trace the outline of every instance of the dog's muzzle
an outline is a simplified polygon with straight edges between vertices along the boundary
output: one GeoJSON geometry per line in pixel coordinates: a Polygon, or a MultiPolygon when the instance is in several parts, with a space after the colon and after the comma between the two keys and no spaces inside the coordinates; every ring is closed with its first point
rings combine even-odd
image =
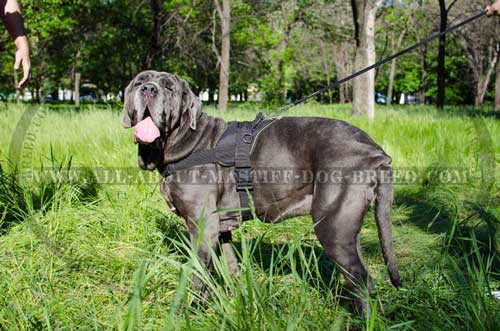
{"type": "Polygon", "coordinates": [[[158,95],[159,91],[157,86],[155,84],[149,83],[145,83],[140,89],[141,95],[148,99],[150,98],[154,98],[158,95]]]}

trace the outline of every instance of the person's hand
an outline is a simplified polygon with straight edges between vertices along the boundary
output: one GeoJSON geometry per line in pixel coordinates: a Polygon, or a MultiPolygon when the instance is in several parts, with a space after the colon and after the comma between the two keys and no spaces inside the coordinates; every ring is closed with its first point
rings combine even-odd
{"type": "Polygon", "coordinates": [[[500,13],[500,0],[496,0],[494,4],[490,5],[489,4],[486,8],[488,17],[489,16],[495,15],[499,15],[500,13]]]}
{"type": "Polygon", "coordinates": [[[18,88],[23,88],[29,80],[30,76],[31,65],[29,51],[29,44],[26,36],[21,36],[16,38],[15,42],[17,50],[15,54],[15,59],[14,70],[18,70],[21,65],[23,69],[23,76],[21,80],[18,85],[18,88]]]}

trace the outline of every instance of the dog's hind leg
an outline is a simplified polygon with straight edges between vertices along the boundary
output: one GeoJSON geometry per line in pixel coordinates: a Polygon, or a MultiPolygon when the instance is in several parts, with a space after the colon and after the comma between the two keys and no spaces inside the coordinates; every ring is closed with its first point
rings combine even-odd
{"type": "Polygon", "coordinates": [[[316,187],[313,199],[312,216],[315,223],[315,232],[326,253],[340,268],[346,279],[346,286],[357,297],[355,301],[357,308],[361,309],[363,313],[369,313],[369,304],[366,299],[373,289],[373,282],[363,262],[360,249],[359,235],[366,211],[369,206],[373,189],[364,185],[332,186],[333,185],[323,186],[316,187]]]}

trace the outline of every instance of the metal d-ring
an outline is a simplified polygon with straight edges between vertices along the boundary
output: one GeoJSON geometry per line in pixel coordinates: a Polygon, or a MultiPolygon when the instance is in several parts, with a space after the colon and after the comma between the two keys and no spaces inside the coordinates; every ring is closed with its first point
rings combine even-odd
{"type": "Polygon", "coordinates": [[[250,133],[245,133],[242,138],[244,143],[249,144],[251,144],[253,139],[253,135],[250,133]]]}

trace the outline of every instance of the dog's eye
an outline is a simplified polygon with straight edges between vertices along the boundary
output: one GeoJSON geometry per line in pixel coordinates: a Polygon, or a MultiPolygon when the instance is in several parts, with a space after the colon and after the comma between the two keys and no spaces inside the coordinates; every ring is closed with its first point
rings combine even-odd
{"type": "Polygon", "coordinates": [[[172,92],[174,91],[172,87],[168,85],[164,84],[162,84],[162,87],[167,90],[171,92],[172,92]]]}
{"type": "Polygon", "coordinates": [[[142,80],[139,80],[134,83],[134,87],[138,87],[138,86],[142,85],[143,81],[142,83],[142,80]]]}
{"type": "Polygon", "coordinates": [[[173,89],[170,82],[166,79],[160,79],[160,86],[170,91],[173,91],[173,89]]]}

